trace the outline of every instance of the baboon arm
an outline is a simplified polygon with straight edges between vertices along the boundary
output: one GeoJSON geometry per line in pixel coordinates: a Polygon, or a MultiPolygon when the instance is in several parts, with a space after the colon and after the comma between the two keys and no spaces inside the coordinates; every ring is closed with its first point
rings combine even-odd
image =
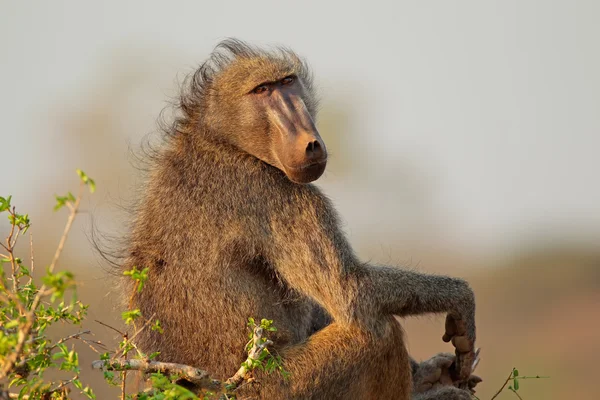
{"type": "Polygon", "coordinates": [[[368,266],[370,296],[376,298],[376,303],[383,314],[392,314],[400,316],[416,315],[428,313],[439,313],[446,312],[452,314],[458,319],[462,320],[466,326],[467,334],[473,341],[475,337],[475,304],[474,293],[464,280],[445,276],[424,274],[392,267],[378,266],[368,266]]]}
{"type": "Polygon", "coordinates": [[[402,316],[447,312],[444,341],[451,341],[456,349],[458,377],[463,380],[469,377],[474,359],[475,329],[475,304],[473,292],[464,280],[449,277],[424,274],[392,267],[371,265],[359,262],[339,227],[335,213],[325,200],[320,201],[304,201],[302,209],[286,210],[279,215],[285,216],[294,215],[295,219],[273,218],[270,222],[270,240],[262,245],[269,250],[265,256],[278,274],[291,287],[310,297],[323,307],[336,323],[343,325],[361,326],[370,331],[377,331],[382,318],[394,315],[402,316]]]}
{"type": "Polygon", "coordinates": [[[394,315],[403,316],[430,313],[448,313],[464,323],[469,339],[474,342],[475,334],[474,313],[475,309],[473,292],[464,280],[449,277],[424,274],[398,268],[366,264],[358,261],[345,237],[338,227],[335,214],[325,207],[321,209],[309,210],[295,221],[284,221],[272,225],[273,238],[269,243],[272,248],[270,259],[275,269],[291,286],[312,298],[324,308],[336,322],[366,324],[374,323],[384,315],[394,315]]]}
{"type": "Polygon", "coordinates": [[[451,341],[455,348],[456,364],[452,371],[452,375],[463,385],[471,374],[476,357],[474,350],[476,333],[475,328],[475,302],[473,292],[466,282],[460,279],[441,276],[422,274],[390,267],[370,266],[368,284],[366,290],[368,297],[374,298],[380,312],[384,314],[389,313],[400,316],[432,313],[447,312],[445,327],[445,332],[442,338],[446,342],[451,341]]]}
{"type": "Polygon", "coordinates": [[[464,280],[443,276],[430,275],[393,267],[372,265],[358,261],[340,228],[335,212],[326,199],[319,197],[300,202],[303,208],[297,208],[297,202],[289,202],[291,209],[282,212],[270,221],[270,236],[263,246],[270,250],[266,255],[274,269],[290,286],[315,300],[338,324],[361,326],[368,330],[377,330],[382,317],[394,315],[403,316],[431,313],[447,313],[443,341],[451,341],[456,349],[458,377],[466,380],[471,372],[471,367],[474,360],[475,328],[475,303],[473,291],[464,280]]]}

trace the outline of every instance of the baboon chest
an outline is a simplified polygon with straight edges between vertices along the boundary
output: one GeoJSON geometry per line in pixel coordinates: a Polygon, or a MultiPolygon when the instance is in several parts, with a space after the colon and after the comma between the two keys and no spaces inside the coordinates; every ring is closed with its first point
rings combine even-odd
{"type": "Polygon", "coordinates": [[[312,318],[314,306],[310,299],[292,288],[288,284],[271,266],[262,259],[258,259],[248,267],[248,273],[252,275],[255,294],[260,300],[257,302],[256,317],[261,318],[273,319],[276,323],[279,332],[274,339],[288,344],[300,342],[306,338],[310,332],[312,318]]]}

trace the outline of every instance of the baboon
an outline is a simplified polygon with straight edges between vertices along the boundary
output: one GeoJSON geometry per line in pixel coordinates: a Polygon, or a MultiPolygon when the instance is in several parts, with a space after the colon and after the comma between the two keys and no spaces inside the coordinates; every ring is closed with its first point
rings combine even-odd
{"type": "Polygon", "coordinates": [[[256,383],[242,387],[240,397],[267,399],[434,399],[470,399],[469,391],[457,388],[459,383],[472,387],[478,381],[470,375],[475,337],[475,296],[465,281],[445,276],[427,275],[394,267],[372,265],[358,260],[342,231],[333,204],[312,182],[323,174],[329,153],[315,126],[317,106],[311,73],[305,61],[287,48],[263,50],[232,38],[219,43],[207,61],[184,83],[176,119],[164,136],[164,144],[154,156],[143,195],[137,206],[123,269],[149,267],[148,282],[139,294],[130,282],[124,295],[145,315],[160,319],[164,334],[147,329],[138,334],[137,345],[146,352],[160,351],[159,359],[202,367],[219,379],[229,378],[244,359],[248,317],[272,319],[278,330],[271,337],[274,343],[271,349],[282,357],[284,368],[291,373],[289,379],[256,371],[256,383]],[[444,340],[453,342],[458,355],[440,355],[420,364],[410,358],[403,341],[403,331],[395,316],[402,316],[447,312],[444,340]]]}

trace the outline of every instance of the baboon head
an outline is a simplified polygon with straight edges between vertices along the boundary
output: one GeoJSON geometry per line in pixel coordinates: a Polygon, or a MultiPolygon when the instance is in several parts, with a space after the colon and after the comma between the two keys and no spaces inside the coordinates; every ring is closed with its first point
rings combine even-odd
{"type": "MultiPolygon", "coordinates": [[[[326,147],[315,126],[317,103],[313,92],[311,75],[305,63],[292,51],[280,48],[270,52],[259,50],[240,41],[229,39],[219,44],[207,62],[203,64],[193,78],[196,88],[202,90],[195,95],[196,104],[190,104],[189,108],[202,107],[204,135],[212,140],[225,142],[283,171],[290,180],[297,183],[307,183],[318,179],[324,171],[327,160],[326,147]]],[[[186,111],[185,101],[181,107],[186,111]]]]}

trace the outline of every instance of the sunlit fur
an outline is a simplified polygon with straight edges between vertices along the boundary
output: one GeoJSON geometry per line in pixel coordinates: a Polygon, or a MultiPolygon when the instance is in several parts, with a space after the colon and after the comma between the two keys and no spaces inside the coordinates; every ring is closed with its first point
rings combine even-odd
{"type": "MultiPolygon", "coordinates": [[[[139,308],[145,317],[161,320],[163,334],[144,328],[135,339],[140,349],[148,353],[159,351],[158,359],[202,367],[218,379],[229,378],[246,358],[247,317],[272,319],[278,330],[271,334],[273,354],[279,354],[292,377],[286,382],[276,373],[268,375],[256,370],[257,383],[238,390],[239,398],[284,399],[408,399],[411,395],[411,370],[401,328],[393,316],[452,311],[464,317],[470,342],[475,338],[473,293],[462,280],[367,264],[357,259],[341,228],[334,206],[315,185],[294,183],[279,169],[262,160],[270,150],[269,123],[262,115],[255,115],[248,93],[258,84],[295,74],[303,86],[305,103],[314,117],[316,109],[311,76],[304,62],[289,50],[260,51],[237,40],[225,40],[186,83],[175,124],[166,131],[165,140],[151,161],[147,180],[135,211],[124,260],[119,263],[124,270],[149,268],[148,281],[140,293],[132,281],[124,277],[123,297],[128,307],[139,308]]],[[[465,392],[448,389],[442,400],[466,399],[465,392]]]]}
{"type": "Polygon", "coordinates": [[[215,111],[219,106],[247,93],[260,84],[266,82],[274,82],[290,75],[298,76],[307,89],[307,96],[305,101],[312,115],[316,117],[318,102],[314,92],[312,74],[305,61],[288,48],[278,47],[270,51],[261,50],[239,40],[233,39],[227,39],[219,44],[204,63],[183,84],[179,107],[182,113],[168,133],[173,134],[203,131],[208,132],[221,129],[230,130],[225,121],[221,121],[213,117],[213,113],[221,114],[221,110],[215,111]]]}

